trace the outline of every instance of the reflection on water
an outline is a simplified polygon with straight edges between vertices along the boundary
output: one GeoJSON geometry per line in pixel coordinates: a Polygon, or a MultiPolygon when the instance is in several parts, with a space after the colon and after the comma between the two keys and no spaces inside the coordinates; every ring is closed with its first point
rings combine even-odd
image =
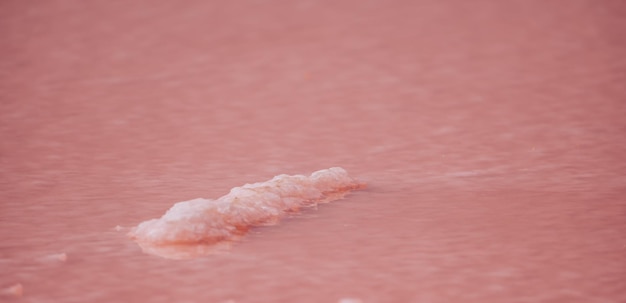
{"type": "Polygon", "coordinates": [[[144,253],[150,254],[164,258],[177,260],[190,259],[228,251],[232,245],[231,241],[235,241],[238,239],[229,239],[231,240],[210,244],[164,244],[160,245],[147,242],[137,241],[137,243],[141,248],[144,253]]]}

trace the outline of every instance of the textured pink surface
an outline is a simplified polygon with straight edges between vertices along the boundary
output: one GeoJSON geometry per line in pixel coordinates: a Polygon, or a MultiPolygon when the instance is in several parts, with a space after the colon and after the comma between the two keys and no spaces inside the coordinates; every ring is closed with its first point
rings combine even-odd
{"type": "Polygon", "coordinates": [[[626,113],[625,6],[622,1],[272,1],[7,1],[0,1],[0,284],[2,299],[16,297],[15,284],[26,302],[336,302],[347,297],[374,302],[626,302],[626,113]],[[144,218],[157,217],[175,201],[218,196],[233,187],[282,174],[296,174],[339,165],[370,185],[340,203],[322,205],[280,225],[255,229],[227,252],[183,262],[144,255],[124,234],[144,218]]]}

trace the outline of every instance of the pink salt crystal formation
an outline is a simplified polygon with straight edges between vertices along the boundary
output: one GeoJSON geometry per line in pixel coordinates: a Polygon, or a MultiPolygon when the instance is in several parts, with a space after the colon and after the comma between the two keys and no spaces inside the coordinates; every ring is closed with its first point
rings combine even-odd
{"type": "Polygon", "coordinates": [[[352,190],[364,188],[365,184],[357,181],[349,176],[345,170],[338,167],[313,172],[310,176],[298,175],[279,175],[268,181],[259,183],[249,184],[231,189],[230,193],[214,200],[200,198],[176,203],[160,219],[154,219],[143,222],[129,232],[128,236],[140,243],[148,243],[152,245],[191,244],[211,244],[234,239],[244,234],[250,227],[274,224],[287,213],[296,211],[301,208],[339,199],[352,190]]]}

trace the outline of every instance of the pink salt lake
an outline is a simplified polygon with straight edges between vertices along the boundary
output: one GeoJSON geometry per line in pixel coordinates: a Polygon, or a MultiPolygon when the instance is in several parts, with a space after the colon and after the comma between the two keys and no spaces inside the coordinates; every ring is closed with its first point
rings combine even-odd
{"type": "Polygon", "coordinates": [[[620,1],[433,1],[37,1],[6,0],[0,5],[0,301],[19,302],[626,302],[626,38],[626,5],[620,1]],[[178,261],[146,253],[125,234],[140,222],[159,217],[176,202],[198,198],[215,199],[244,184],[265,181],[279,174],[304,174],[338,165],[369,186],[342,199],[286,217],[277,225],[254,228],[224,251],[178,261]]]}

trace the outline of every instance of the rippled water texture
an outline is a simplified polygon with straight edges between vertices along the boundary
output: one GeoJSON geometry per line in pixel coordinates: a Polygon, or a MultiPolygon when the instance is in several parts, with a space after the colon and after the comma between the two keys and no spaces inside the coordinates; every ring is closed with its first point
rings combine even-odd
{"type": "MultiPolygon", "coordinates": [[[[626,7],[622,1],[485,1],[85,1],[4,1],[0,4],[0,302],[452,302],[626,302],[626,59],[626,7]],[[176,202],[202,197],[213,200],[244,184],[264,181],[281,174],[304,174],[336,165],[369,186],[338,201],[300,210],[272,226],[253,227],[241,238],[211,254],[187,260],[173,260],[149,254],[125,235],[143,220],[160,217],[176,202]]],[[[205,253],[206,247],[198,246],[187,254],[205,253]]]]}

